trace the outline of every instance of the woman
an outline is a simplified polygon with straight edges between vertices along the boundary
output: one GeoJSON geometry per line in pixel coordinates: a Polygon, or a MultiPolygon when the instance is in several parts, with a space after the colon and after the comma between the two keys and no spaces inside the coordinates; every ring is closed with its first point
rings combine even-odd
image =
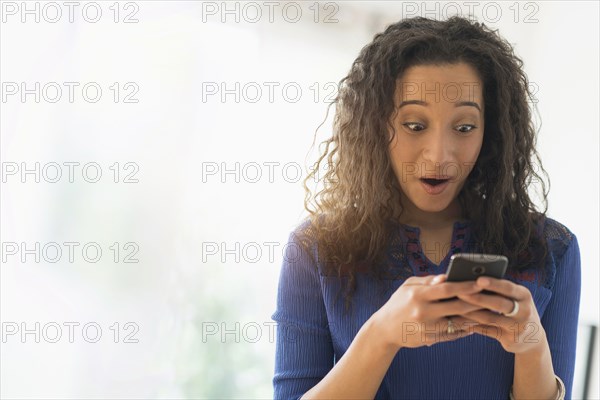
{"type": "Polygon", "coordinates": [[[535,148],[535,133],[528,104],[531,96],[521,62],[507,42],[484,25],[456,16],[442,22],[419,17],[394,23],[363,48],[347,76],[340,83],[333,133],[312,174],[305,181],[309,218],[290,235],[281,273],[274,321],[278,321],[274,384],[276,398],[294,398],[553,399],[571,396],[580,295],[580,255],[576,236],[561,223],[546,217],[547,193],[536,169],[544,171],[535,148]],[[445,273],[451,255],[460,252],[506,255],[510,262],[504,279],[484,278],[466,282],[445,282],[445,273]],[[326,156],[329,168],[323,178],[324,188],[314,196],[315,211],[309,208],[310,192],[306,183],[315,176],[326,156]],[[543,187],[544,212],[536,211],[527,188],[539,180],[543,187]]]}

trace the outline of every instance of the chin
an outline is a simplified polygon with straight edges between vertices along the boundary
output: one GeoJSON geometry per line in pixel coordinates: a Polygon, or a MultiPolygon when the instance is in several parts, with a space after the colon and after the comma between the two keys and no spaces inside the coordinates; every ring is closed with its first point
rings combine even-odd
{"type": "Polygon", "coordinates": [[[441,203],[433,204],[417,204],[417,207],[421,210],[425,212],[430,212],[432,213],[439,212],[443,211],[447,209],[449,205],[445,202],[441,203]]]}
{"type": "Polygon", "coordinates": [[[445,211],[450,205],[455,197],[453,192],[447,190],[446,192],[436,196],[432,196],[425,193],[421,193],[422,189],[417,187],[417,192],[410,192],[407,199],[413,206],[422,211],[425,212],[435,213],[445,211]]]}
{"type": "Polygon", "coordinates": [[[451,193],[444,193],[437,196],[432,196],[425,194],[414,197],[411,200],[416,207],[423,211],[428,212],[440,212],[446,210],[451,204],[454,197],[449,194],[451,193]]]}

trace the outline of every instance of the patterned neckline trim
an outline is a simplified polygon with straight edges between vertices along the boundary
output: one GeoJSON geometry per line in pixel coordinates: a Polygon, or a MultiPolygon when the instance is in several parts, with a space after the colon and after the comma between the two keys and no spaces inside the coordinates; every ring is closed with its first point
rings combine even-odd
{"type": "Polygon", "coordinates": [[[468,221],[455,221],[453,225],[450,248],[443,259],[437,265],[426,256],[420,240],[420,228],[404,224],[398,224],[404,229],[404,236],[406,240],[405,247],[409,262],[416,276],[423,276],[432,273],[439,273],[444,271],[452,255],[462,251],[465,246],[466,233],[469,229],[469,225],[468,221]]]}

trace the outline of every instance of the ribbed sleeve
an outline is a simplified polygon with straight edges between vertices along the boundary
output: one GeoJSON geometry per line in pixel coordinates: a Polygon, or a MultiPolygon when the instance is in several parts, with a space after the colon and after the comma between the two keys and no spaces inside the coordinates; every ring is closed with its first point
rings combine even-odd
{"type": "Polygon", "coordinates": [[[556,274],[551,299],[541,320],[543,326],[546,332],[552,357],[554,371],[564,382],[566,390],[565,399],[571,399],[575,362],[581,283],[581,269],[580,252],[576,236],[572,233],[572,239],[561,259],[556,264],[556,274]]]}
{"type": "Polygon", "coordinates": [[[334,354],[318,271],[307,253],[301,247],[296,235],[293,231],[289,236],[280,273],[276,310],[272,316],[273,320],[277,322],[275,368],[273,382],[275,399],[297,399],[314,386],[330,371],[334,363],[334,354]]]}

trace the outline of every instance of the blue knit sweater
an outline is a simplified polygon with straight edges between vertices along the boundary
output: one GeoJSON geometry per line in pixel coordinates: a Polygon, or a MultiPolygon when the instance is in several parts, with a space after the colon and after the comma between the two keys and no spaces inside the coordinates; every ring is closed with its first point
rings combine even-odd
{"type": "MultiPolygon", "coordinates": [[[[445,273],[451,255],[458,252],[469,252],[471,247],[469,241],[470,223],[458,221],[454,224],[451,249],[439,265],[435,265],[426,257],[419,241],[419,228],[397,223],[397,238],[391,242],[388,254],[395,260],[396,277],[383,282],[358,271],[351,314],[345,314],[343,293],[339,294],[341,281],[348,277],[339,278],[325,274],[320,263],[315,263],[306,252],[300,251],[298,230],[310,229],[310,223],[306,221],[290,234],[280,274],[276,309],[272,316],[277,325],[275,371],[273,381],[275,399],[297,399],[319,382],[345,353],[364,322],[386,302],[394,291],[411,275],[420,276],[445,273]],[[399,262],[398,246],[405,246],[407,262],[399,262]],[[387,284],[387,289],[382,290],[382,282],[387,284]]],[[[514,354],[504,350],[496,339],[477,334],[455,340],[417,348],[402,348],[395,356],[376,394],[377,399],[508,399],[514,373],[514,354]]],[[[542,282],[538,270],[507,274],[505,278],[525,286],[530,290],[549,343],[554,371],[566,383],[566,399],[571,399],[575,357],[581,281],[580,253],[576,236],[565,226],[550,218],[546,218],[543,231],[549,247],[546,268],[547,274],[542,282]]]]}

